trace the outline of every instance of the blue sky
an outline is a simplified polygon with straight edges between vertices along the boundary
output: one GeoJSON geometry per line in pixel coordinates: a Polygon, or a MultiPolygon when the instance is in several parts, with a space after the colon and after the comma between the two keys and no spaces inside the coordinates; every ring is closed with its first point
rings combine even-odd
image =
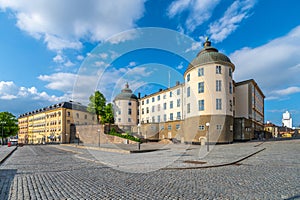
{"type": "MultiPolygon", "coordinates": [[[[209,37],[213,45],[229,57],[235,65],[234,80],[239,81],[253,78],[259,85],[266,96],[265,105],[265,119],[280,125],[283,111],[289,110],[292,114],[294,126],[300,126],[300,50],[300,17],[298,13],[300,9],[300,2],[296,0],[277,1],[265,0],[181,0],[174,1],[134,0],[127,1],[121,0],[110,1],[102,0],[51,0],[0,0],[0,64],[1,68],[0,79],[0,110],[11,112],[16,115],[58,102],[73,99],[86,103],[88,97],[93,90],[99,89],[110,99],[123,88],[124,82],[129,82],[134,91],[146,94],[156,90],[160,87],[166,87],[170,84],[174,85],[177,80],[182,81],[182,75],[187,67],[188,59],[194,58],[201,48],[205,37],[209,37]],[[183,40],[190,42],[190,46],[186,46],[182,42],[180,47],[170,43],[173,50],[168,52],[168,45],[172,39],[157,40],[158,44],[154,45],[157,49],[133,49],[137,43],[129,43],[140,35],[135,28],[155,27],[169,29],[187,37],[183,40]],[[177,55],[180,51],[185,52],[186,60],[177,55]],[[122,52],[119,48],[131,48],[131,52],[122,52]],[[93,52],[99,55],[92,65],[93,52]],[[171,72],[171,80],[169,84],[168,76],[171,72]]],[[[139,47],[143,45],[143,40],[138,43],[139,47]]],[[[149,34],[148,39],[153,39],[149,34]]]]}

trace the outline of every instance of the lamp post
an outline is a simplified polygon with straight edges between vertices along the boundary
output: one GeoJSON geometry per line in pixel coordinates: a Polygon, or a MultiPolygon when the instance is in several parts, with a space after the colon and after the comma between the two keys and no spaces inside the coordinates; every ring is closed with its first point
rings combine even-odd
{"type": "Polygon", "coordinates": [[[100,129],[98,129],[98,136],[99,138],[98,143],[98,147],[100,147],[100,129]]]}
{"type": "Polygon", "coordinates": [[[209,129],[210,123],[208,122],[206,123],[207,131],[207,150],[209,153],[209,129]]]}
{"type": "Polygon", "coordinates": [[[140,135],[140,129],[141,125],[140,123],[137,125],[138,135],[140,135]]]}
{"type": "Polygon", "coordinates": [[[0,122],[2,126],[2,133],[1,144],[4,145],[3,142],[3,135],[4,137],[3,130],[3,124],[7,124],[6,123],[5,121],[2,121],[0,122]]]}
{"type": "Polygon", "coordinates": [[[79,146],[80,139],[79,135],[79,131],[77,132],[78,138],[77,137],[78,144],[79,146]]]}

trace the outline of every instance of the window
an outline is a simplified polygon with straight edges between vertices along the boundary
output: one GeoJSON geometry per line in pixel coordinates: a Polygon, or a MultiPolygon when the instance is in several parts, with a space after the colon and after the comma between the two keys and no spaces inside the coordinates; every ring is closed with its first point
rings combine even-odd
{"type": "Polygon", "coordinates": [[[67,116],[70,117],[70,112],[67,112],[67,116]]]}
{"type": "Polygon", "coordinates": [[[177,107],[180,107],[180,99],[177,99],[177,107]]]}
{"type": "Polygon", "coordinates": [[[221,80],[216,80],[216,91],[221,91],[221,80]]]}
{"type": "Polygon", "coordinates": [[[222,108],[222,99],[216,99],[216,110],[221,110],[222,108]]]}
{"type": "Polygon", "coordinates": [[[146,104],[149,104],[149,99],[147,99],[146,102],[146,104]]]}
{"type": "Polygon", "coordinates": [[[173,113],[170,113],[170,120],[173,120],[173,113]]]}
{"type": "Polygon", "coordinates": [[[187,106],[187,113],[190,113],[190,103],[188,103],[187,106]]]}
{"type": "Polygon", "coordinates": [[[198,85],[198,93],[204,93],[204,82],[199,82],[198,85]]]}
{"type": "Polygon", "coordinates": [[[180,95],[180,89],[177,89],[177,95],[180,95]]]}
{"type": "Polygon", "coordinates": [[[131,118],[128,118],[128,122],[131,122],[131,118]]]}
{"type": "Polygon", "coordinates": [[[79,118],[79,113],[76,113],[77,118],[79,118]]]}
{"type": "Polygon", "coordinates": [[[233,69],[229,68],[229,76],[232,77],[232,70],[233,69]]]}
{"type": "Polygon", "coordinates": [[[190,97],[190,87],[188,87],[187,90],[187,97],[190,97]]]}
{"type": "Polygon", "coordinates": [[[168,125],[168,130],[172,130],[172,129],[171,125],[168,125]]]}
{"type": "Polygon", "coordinates": [[[161,100],[160,99],[160,95],[157,96],[157,101],[161,100]]]}
{"type": "Polygon", "coordinates": [[[174,108],[173,107],[173,101],[170,101],[170,109],[174,108]]]}
{"type": "Polygon", "coordinates": [[[160,104],[158,104],[157,107],[157,111],[160,111],[160,104]]]}
{"type": "Polygon", "coordinates": [[[218,131],[222,130],[222,125],[217,125],[217,130],[220,130],[218,131]]]}
{"type": "Polygon", "coordinates": [[[176,124],[176,130],[179,130],[180,128],[180,124],[176,124]]]}
{"type": "Polygon", "coordinates": [[[131,106],[132,104],[130,100],[128,103],[128,106],[131,106]]]}
{"type": "Polygon", "coordinates": [[[221,74],[221,66],[216,66],[216,74],[221,74]]]}
{"type": "Polygon", "coordinates": [[[144,108],[142,108],[142,114],[144,114],[144,108]]]}
{"type": "Polygon", "coordinates": [[[128,110],[128,115],[131,115],[132,113],[132,111],[130,107],[128,110]]]}
{"type": "Polygon", "coordinates": [[[155,106],[152,106],[152,112],[155,112],[155,106]]]}
{"type": "Polygon", "coordinates": [[[85,113],[85,119],[87,119],[87,115],[85,113]]]}
{"type": "Polygon", "coordinates": [[[163,105],[163,109],[166,110],[167,108],[167,103],[164,103],[163,105]]]}
{"type": "Polygon", "coordinates": [[[142,102],[142,105],[144,105],[144,99],[142,102]]]}
{"type": "Polygon", "coordinates": [[[200,100],[198,102],[198,109],[199,111],[203,111],[204,109],[204,99],[200,100]]]}
{"type": "Polygon", "coordinates": [[[172,92],[170,92],[170,97],[172,97],[172,92]]]}
{"type": "Polygon", "coordinates": [[[118,122],[121,122],[121,118],[118,118],[118,122]]]}
{"type": "Polygon", "coordinates": [[[149,113],[149,107],[146,107],[146,113],[149,113]]]}
{"type": "Polygon", "coordinates": [[[155,102],[155,98],[153,96],[152,98],[152,102],[155,102]]]}
{"type": "Polygon", "coordinates": [[[118,112],[119,116],[121,114],[121,110],[119,110],[118,112]]]}
{"type": "Polygon", "coordinates": [[[230,107],[230,111],[232,111],[232,106],[233,108],[232,101],[231,99],[229,102],[230,107]]]}
{"type": "Polygon", "coordinates": [[[168,121],[167,120],[166,114],[164,114],[164,122],[168,121]]]}
{"type": "Polygon", "coordinates": [[[161,115],[157,116],[157,122],[160,122],[160,116],[161,115]]]}
{"type": "Polygon", "coordinates": [[[179,120],[181,119],[181,115],[180,114],[182,113],[178,112],[177,111],[177,115],[176,119],[179,120]]]}
{"type": "Polygon", "coordinates": [[[232,83],[230,81],[229,86],[229,93],[232,94],[232,83]]]}
{"type": "Polygon", "coordinates": [[[204,76],[204,68],[198,68],[198,74],[199,78],[200,76],[204,76]]]}
{"type": "Polygon", "coordinates": [[[205,130],[205,126],[204,125],[200,125],[199,128],[200,132],[201,131],[205,130]]]}
{"type": "Polygon", "coordinates": [[[70,124],[70,120],[67,120],[67,124],[70,124]]]}
{"type": "Polygon", "coordinates": [[[191,81],[190,80],[190,74],[188,74],[187,77],[187,82],[191,81]]]}
{"type": "Polygon", "coordinates": [[[163,95],[163,99],[166,99],[166,95],[163,95]]]}
{"type": "Polygon", "coordinates": [[[155,118],[156,117],[152,116],[152,122],[155,122],[155,118]]]}

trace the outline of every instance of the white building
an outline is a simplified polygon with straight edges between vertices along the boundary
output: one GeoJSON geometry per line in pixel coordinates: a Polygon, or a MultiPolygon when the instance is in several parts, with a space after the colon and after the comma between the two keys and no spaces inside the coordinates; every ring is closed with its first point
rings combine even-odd
{"type": "MultiPolygon", "coordinates": [[[[253,133],[258,129],[257,123],[261,125],[261,130],[263,130],[264,111],[264,96],[254,80],[251,80],[239,83],[235,83],[232,78],[235,67],[228,57],[220,52],[215,48],[211,46],[211,42],[207,40],[204,44],[204,48],[200,51],[195,59],[188,66],[184,74],[184,83],[178,83],[173,87],[139,98],[139,106],[135,109],[139,111],[139,131],[133,126],[133,131],[141,133],[144,137],[152,139],[172,139],[176,138],[182,142],[195,143],[203,143],[207,142],[220,143],[231,143],[234,139],[234,124],[236,112],[239,118],[243,118],[247,120],[247,127],[242,127],[242,130],[250,131],[253,133]],[[235,87],[239,89],[235,94],[235,87]],[[237,106],[234,104],[237,99],[237,106]]],[[[242,140],[254,138],[254,134],[249,134],[248,137],[241,137],[242,140]]],[[[116,99],[120,98],[117,95],[116,99]]]]}
{"type": "Polygon", "coordinates": [[[283,128],[284,127],[292,128],[292,119],[291,115],[287,110],[284,114],[283,112],[282,119],[283,128]]]}

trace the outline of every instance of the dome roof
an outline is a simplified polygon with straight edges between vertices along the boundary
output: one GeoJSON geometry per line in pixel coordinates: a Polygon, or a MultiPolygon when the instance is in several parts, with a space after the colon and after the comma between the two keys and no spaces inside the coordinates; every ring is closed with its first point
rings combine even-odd
{"type": "Polygon", "coordinates": [[[195,66],[218,62],[219,63],[224,63],[229,65],[233,67],[234,70],[234,65],[227,56],[221,53],[219,53],[217,49],[211,46],[211,42],[207,40],[206,41],[204,44],[204,48],[198,53],[196,58],[190,63],[186,71],[190,70],[191,69],[195,66]]]}
{"type": "Polygon", "coordinates": [[[133,94],[131,88],[130,90],[129,86],[127,82],[124,89],[122,89],[121,93],[116,96],[114,100],[136,100],[138,99],[136,95],[133,94]]]}

